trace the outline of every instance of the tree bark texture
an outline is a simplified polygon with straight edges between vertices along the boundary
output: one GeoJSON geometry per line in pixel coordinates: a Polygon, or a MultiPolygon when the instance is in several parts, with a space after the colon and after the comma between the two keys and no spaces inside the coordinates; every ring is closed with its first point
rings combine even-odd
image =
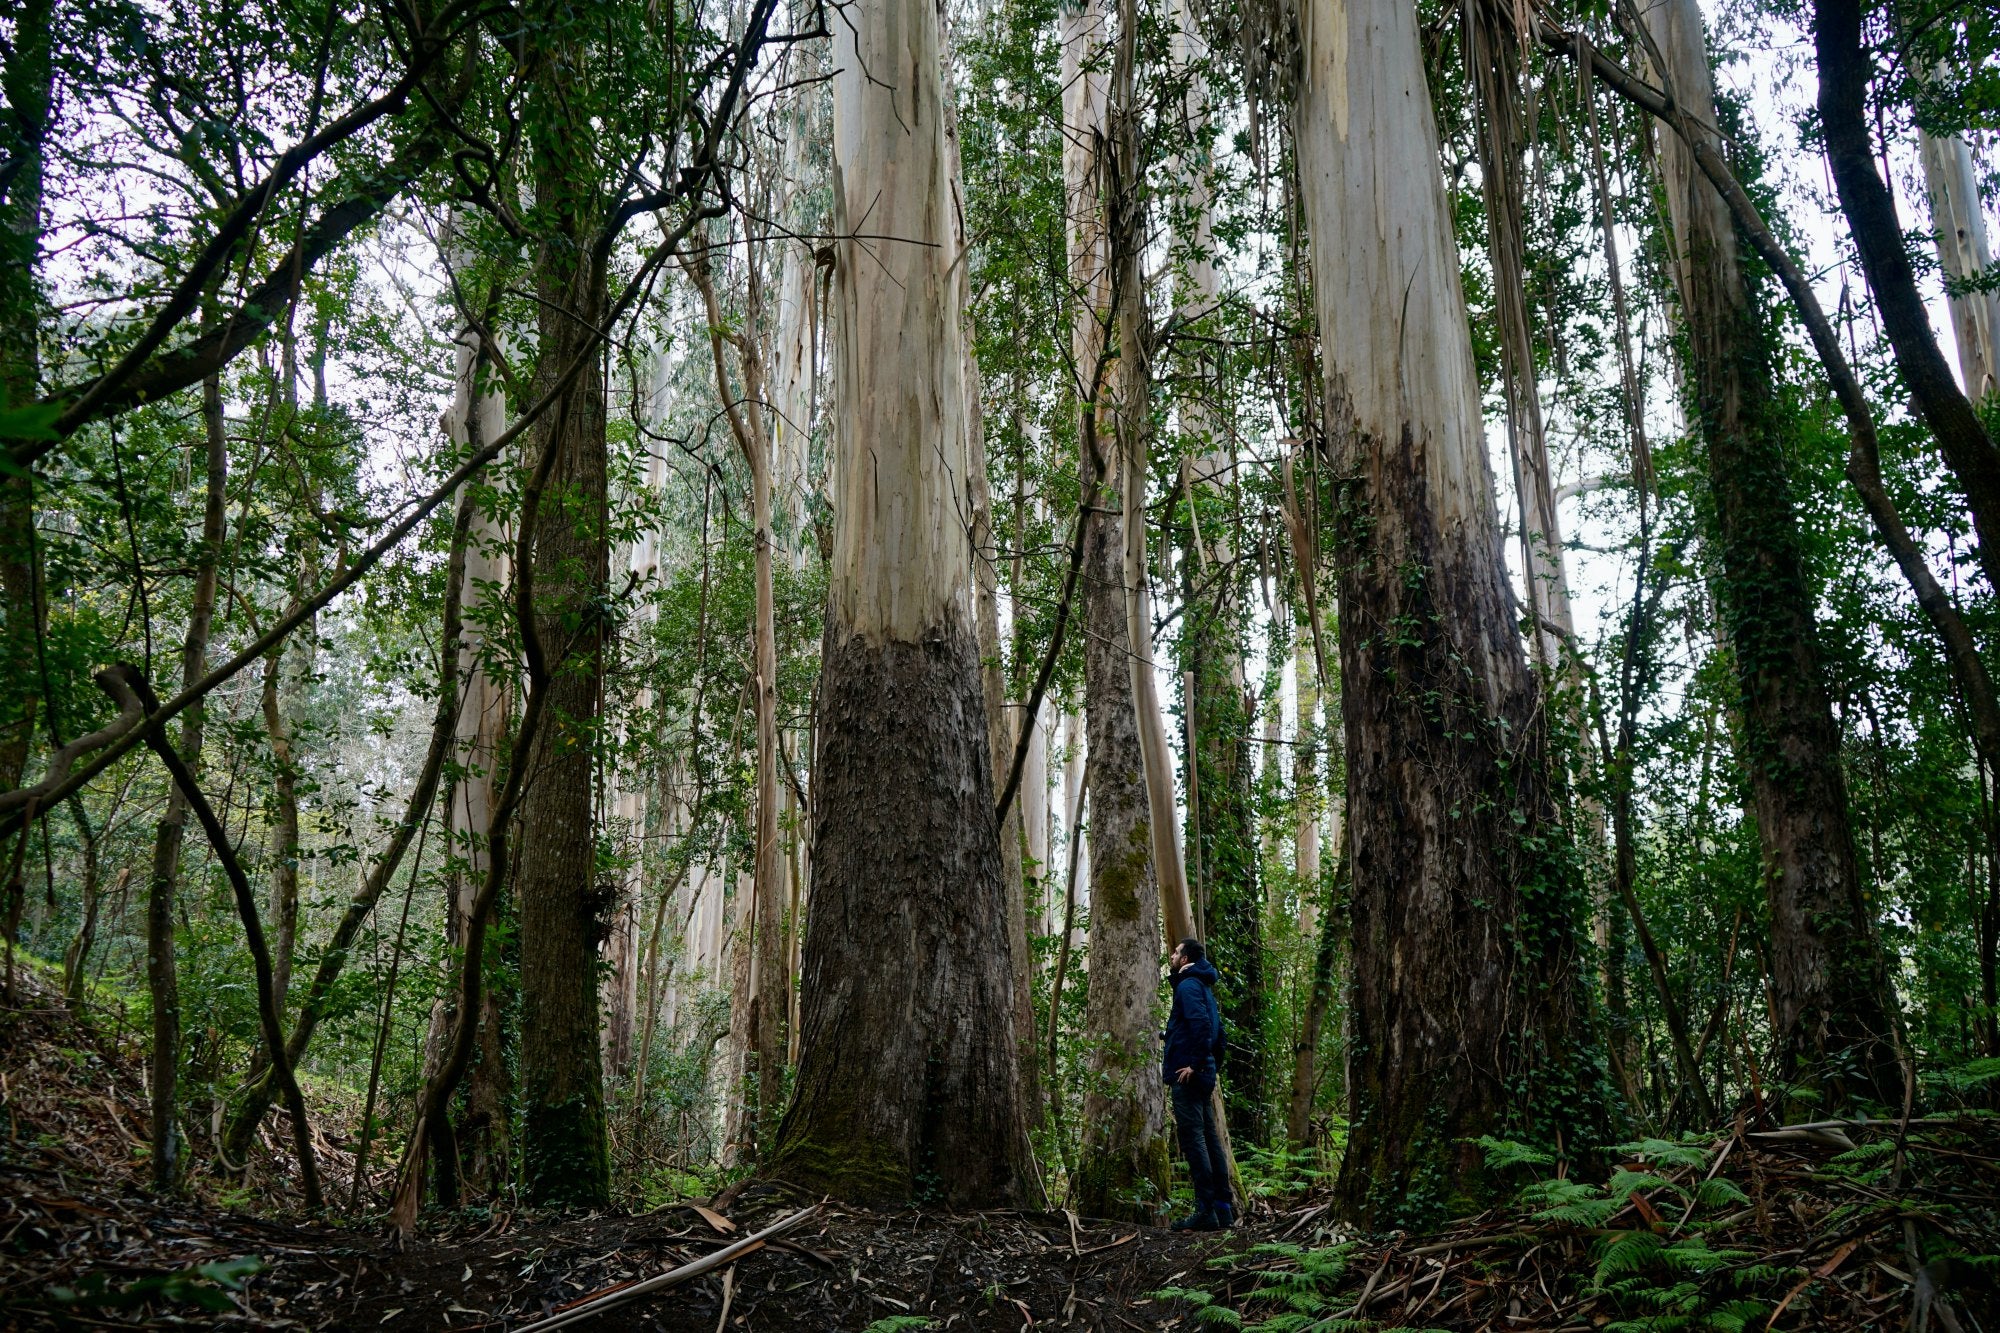
{"type": "MultiPolygon", "coordinates": [[[[1103,193],[1108,101],[1103,66],[1111,35],[1101,0],[1085,0],[1063,8],[1064,162],[1069,266],[1074,306],[1070,344],[1081,414],[1080,487],[1087,495],[1095,482],[1104,501],[1079,517],[1086,527],[1081,572],[1083,611],[1085,779],[1089,786],[1090,965],[1085,998],[1086,1047],[1079,1157],[1072,1191],[1077,1209],[1088,1215],[1154,1221],[1149,1199],[1164,1199],[1169,1183],[1164,1093],[1158,1078],[1159,1039],[1155,1008],[1161,953],[1160,912],[1144,761],[1135,702],[1123,570],[1123,515],[1108,506],[1116,478],[1111,443],[1105,320],[1111,315],[1111,285],[1103,193]]],[[[1070,809],[1080,809],[1080,793],[1070,795],[1070,809]]],[[[1073,820],[1068,837],[1081,836],[1073,820]]]]}
{"type": "MultiPolygon", "coordinates": [[[[24,0],[16,15],[14,44],[0,78],[5,105],[0,111],[0,150],[13,174],[0,188],[0,400],[18,408],[39,397],[41,304],[38,276],[43,214],[43,143],[48,131],[53,87],[52,0],[24,0]]],[[[6,618],[0,629],[0,698],[6,701],[0,716],[0,792],[19,787],[42,695],[38,643],[43,620],[33,530],[33,478],[27,472],[11,471],[0,479],[0,607],[6,618]]],[[[0,839],[0,857],[12,850],[0,839]]]]}
{"type": "MultiPolygon", "coordinates": [[[[457,948],[469,937],[469,916],[491,866],[487,841],[508,744],[512,704],[502,609],[487,603],[508,580],[507,542],[496,512],[475,492],[466,536],[457,676],[462,701],[455,714],[453,748],[454,777],[446,796],[445,825],[450,851],[444,883],[449,938],[457,948]]],[[[480,1020],[473,1054],[463,1084],[453,1137],[459,1148],[455,1169],[464,1188],[475,1196],[496,1197],[511,1181],[514,1080],[507,1053],[515,1035],[510,1030],[514,967],[503,965],[503,934],[491,931],[495,917],[512,909],[502,900],[489,913],[480,1020]]],[[[457,446],[476,449],[506,428],[504,397],[482,382],[476,335],[469,328],[460,335],[457,354],[456,395],[446,423],[457,446]]],[[[441,1052],[450,1032],[450,994],[445,994],[433,1014],[431,1050],[441,1052]]]]}
{"type": "MultiPolygon", "coordinates": [[[[1918,136],[1939,260],[1947,278],[1963,282],[1986,273],[1993,263],[1975,166],[1968,142],[1959,134],[1935,136],[1921,130],[1918,136]]],[[[1975,404],[2000,391],[2000,291],[1982,290],[1947,296],[1964,391],[1975,404]]]]}
{"type": "MultiPolygon", "coordinates": [[[[1740,690],[1741,753],[1761,845],[1771,932],[1779,1073],[1821,1086],[1836,1107],[1857,1095],[1883,1103],[1900,1102],[1902,1084],[1894,1003],[1871,909],[1863,897],[1850,826],[1839,734],[1827,695],[1773,392],[1769,343],[1729,209],[1679,137],[1662,135],[1659,155],[1677,252],[1675,273],[1686,330],[1696,419],[1707,445],[1721,568],[1718,596],[1740,690]]],[[[1698,126],[1714,125],[1714,102],[1700,12],[1693,0],[1662,0],[1645,13],[1677,97],[1698,126]]]]}
{"type": "Polygon", "coordinates": [[[1502,559],[1457,258],[1441,172],[1411,166],[1436,162],[1437,142],[1412,8],[1387,0],[1306,4],[1300,16],[1302,55],[1291,100],[1323,363],[1326,443],[1341,495],[1336,520],[1342,711],[1347,749],[1353,948],[1350,1138],[1338,1190],[1347,1213],[1370,1226],[1398,1225],[1466,1211],[1496,1190],[1470,1137],[1497,1132],[1545,1140],[1558,1128],[1573,1149],[1605,1134],[1603,1089],[1581,985],[1578,923],[1587,917],[1580,880],[1567,858],[1535,682],[1523,652],[1502,559]]]}
{"type": "Polygon", "coordinates": [[[1006,1205],[1038,1200],[1021,1085],[995,797],[981,678],[972,542],[965,514],[967,451],[963,337],[955,265],[961,264],[943,103],[941,21],[933,0],[864,0],[834,27],[834,136],[835,510],[815,773],[812,902],[802,960],[801,1044],[794,1094],[766,1175],[864,1203],[935,1199],[955,1208],[1006,1205]]]}
{"type": "MultiPolygon", "coordinates": [[[[2000,589],[2000,452],[1954,377],[1932,331],[1889,188],[1878,173],[1866,102],[1872,59],[1864,47],[1861,0],[1816,0],[1814,34],[1820,85],[1818,103],[1831,174],[1861,259],[1863,270],[1901,374],[1968,502],[1979,539],[1980,557],[1989,585],[2000,589]]],[[[1674,83],[1691,110],[1700,104],[1699,93],[1683,75],[1674,83]]],[[[1678,0],[1666,0],[1668,13],[1678,13],[1678,0]]]]}
{"type": "Polygon", "coordinates": [[[1479,150],[1507,426],[1521,526],[1523,572],[1535,625],[1533,643],[1536,663],[1547,672],[1561,669],[1574,628],[1527,305],[1521,172],[1526,136],[1522,122],[1521,45],[1513,33],[1511,16],[1496,12],[1496,0],[1478,0],[1466,9],[1467,51],[1479,108],[1479,150]]]}
{"type": "MultiPolygon", "coordinates": [[[[602,602],[607,580],[605,388],[601,361],[594,356],[528,437],[531,460],[555,455],[534,538],[535,629],[549,664],[545,719],[526,758],[529,779],[521,804],[516,888],[520,913],[522,1162],[528,1199],[534,1202],[595,1206],[609,1200],[609,1165],[604,1110],[596,967],[609,896],[599,883],[593,817],[593,766],[602,682],[602,602]]],[[[576,124],[562,87],[560,37],[551,34],[548,48],[535,53],[539,120],[533,153],[537,203],[546,230],[535,264],[540,348],[532,398],[549,391],[603,321],[607,303],[604,271],[590,248],[593,230],[587,160],[588,125],[576,124]]]]}

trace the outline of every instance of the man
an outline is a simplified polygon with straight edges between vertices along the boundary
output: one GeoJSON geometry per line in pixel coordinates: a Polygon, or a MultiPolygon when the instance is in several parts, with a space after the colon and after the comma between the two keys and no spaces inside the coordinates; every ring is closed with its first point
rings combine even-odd
{"type": "Polygon", "coordinates": [[[1220,1009],[1213,990],[1218,976],[1199,941],[1189,937],[1176,946],[1169,961],[1173,998],[1163,1049],[1163,1077],[1168,1086],[1180,1146],[1187,1159],[1196,1205],[1192,1215],[1173,1224],[1173,1230],[1219,1230],[1234,1225],[1234,1210],[1230,1181],[1230,1162],[1215,1123],[1214,1097],[1217,1075],[1217,1054],[1222,1032],[1220,1009]]]}

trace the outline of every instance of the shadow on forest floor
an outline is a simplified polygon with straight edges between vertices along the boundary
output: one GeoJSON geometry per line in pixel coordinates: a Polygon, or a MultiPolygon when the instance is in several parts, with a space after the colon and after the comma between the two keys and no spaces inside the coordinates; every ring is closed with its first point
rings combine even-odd
{"type": "MultiPolygon", "coordinates": [[[[1062,1212],[874,1213],[832,1204],[736,1263],[572,1325],[609,1330],[836,1331],[1267,1328],[1273,1333],[1401,1328],[1466,1330],[1895,1329],[2000,1330],[2000,1126],[1978,1113],[1919,1120],[1897,1149],[1895,1126],[1841,1126],[1633,1146],[1606,1182],[1556,1179],[1534,1154],[1497,1145],[1526,1183],[1519,1203],[1430,1235],[1353,1239],[1312,1199],[1260,1214],[1226,1236],[1074,1221],[1062,1212]]],[[[742,1192],[724,1218],[681,1204],[638,1215],[512,1214],[439,1220],[403,1250],[377,1227],[292,1224],[233,1211],[214,1200],[156,1198],[143,1189],[144,1114],[137,1063],[65,1012],[48,986],[30,980],[0,1015],[0,1328],[208,1327],[512,1330],[711,1254],[797,1208],[798,1200],[742,1192]]]]}

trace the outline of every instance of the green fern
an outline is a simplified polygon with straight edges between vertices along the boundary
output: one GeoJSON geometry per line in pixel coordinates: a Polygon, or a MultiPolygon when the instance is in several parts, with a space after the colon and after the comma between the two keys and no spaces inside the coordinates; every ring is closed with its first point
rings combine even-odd
{"type": "Polygon", "coordinates": [[[1628,1201],[1633,1193],[1640,1191],[1659,1191],[1685,1198],[1687,1193],[1684,1188],[1650,1171],[1631,1171],[1621,1168],[1616,1170],[1607,1186],[1607,1193],[1622,1203],[1628,1201]]]}
{"type": "Polygon", "coordinates": [[[1698,1169],[1707,1167],[1710,1158],[1709,1139],[1699,1134],[1690,1134],[1677,1141],[1647,1138],[1615,1146],[1613,1152],[1656,1167],[1689,1167],[1698,1169]]]}
{"type": "Polygon", "coordinates": [[[1733,1182],[1721,1176],[1701,1182],[1694,1191],[1694,1199],[1698,1206],[1707,1209],[1718,1209],[1749,1203],[1749,1197],[1733,1182]]]}
{"type": "Polygon", "coordinates": [[[924,1316],[901,1314],[878,1319],[865,1326],[863,1333],[921,1333],[935,1327],[938,1322],[935,1318],[924,1316]]]}
{"type": "Polygon", "coordinates": [[[1987,1057],[1974,1060],[1959,1066],[1941,1071],[1936,1075],[1936,1079],[1946,1090],[1960,1094],[1971,1092],[1995,1081],[2000,1081],[2000,1057],[1987,1057]]]}
{"type": "Polygon", "coordinates": [[[1519,1192],[1519,1202],[1533,1211],[1534,1220],[1588,1229],[1603,1226],[1622,1206],[1622,1200],[1607,1197],[1601,1189],[1581,1182],[1559,1177],[1535,1182],[1519,1192]]]}
{"type": "Polygon", "coordinates": [[[1471,1141],[1485,1152],[1487,1169],[1498,1172],[1516,1166],[1550,1166],[1557,1160],[1550,1153],[1515,1141],[1498,1139],[1491,1136],[1479,1136],[1471,1141]]]}

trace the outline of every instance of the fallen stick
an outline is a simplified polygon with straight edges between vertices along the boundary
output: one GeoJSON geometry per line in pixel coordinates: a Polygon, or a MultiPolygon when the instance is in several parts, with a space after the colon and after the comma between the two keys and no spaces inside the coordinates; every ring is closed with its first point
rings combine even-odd
{"type": "Polygon", "coordinates": [[[757,1233],[665,1273],[614,1291],[560,1313],[516,1329],[514,1333],[544,1333],[579,1322],[658,1291],[662,1291],[732,1264],[737,1260],[765,1246],[765,1242],[793,1228],[816,1213],[819,1206],[813,1205],[792,1214],[757,1233]]]}

